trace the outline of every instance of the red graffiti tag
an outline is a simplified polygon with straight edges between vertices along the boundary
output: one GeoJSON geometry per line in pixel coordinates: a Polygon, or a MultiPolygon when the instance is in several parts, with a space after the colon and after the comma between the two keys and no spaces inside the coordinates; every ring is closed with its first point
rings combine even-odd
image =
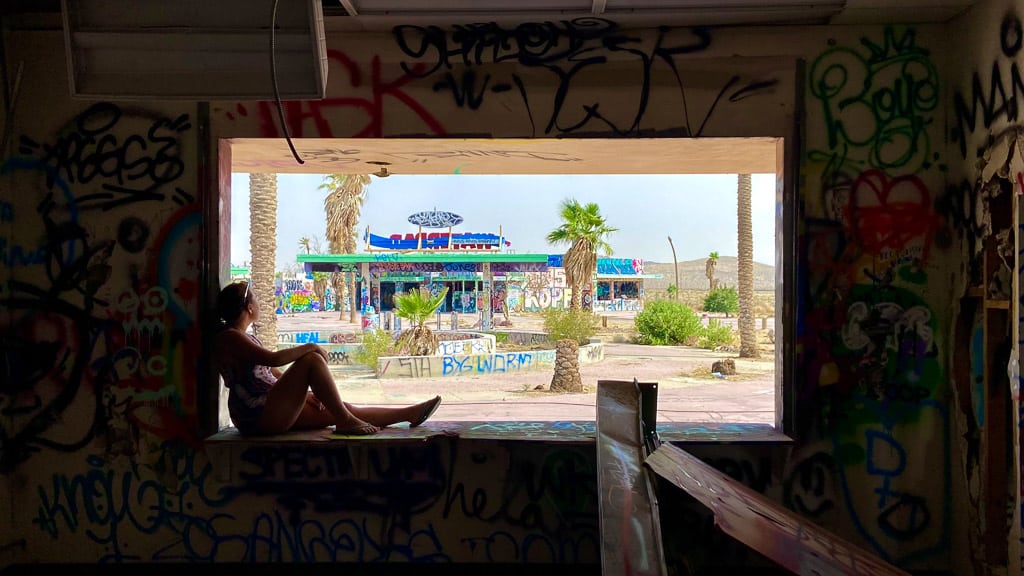
{"type": "MultiPolygon", "coordinates": [[[[310,137],[331,138],[335,137],[374,138],[384,137],[384,98],[389,97],[400,102],[422,120],[432,133],[438,135],[446,134],[444,127],[425,107],[404,91],[405,85],[414,80],[416,75],[425,71],[426,65],[422,63],[416,64],[409,75],[403,73],[395,79],[386,81],[382,79],[380,56],[373,56],[369,87],[372,94],[368,97],[335,97],[309,101],[292,101],[282,103],[286,122],[291,137],[310,137]],[[335,134],[325,114],[339,109],[357,109],[368,115],[368,122],[361,128],[350,134],[335,134]],[[307,132],[305,128],[307,120],[312,123],[312,129],[307,132]]],[[[350,88],[364,88],[363,72],[359,65],[341,50],[328,49],[328,60],[335,70],[340,67],[348,75],[350,88]]],[[[265,137],[284,137],[278,128],[276,111],[274,102],[260,101],[259,106],[260,130],[265,137]]],[[[239,108],[238,112],[244,116],[244,108],[239,108]]]]}
{"type": "Polygon", "coordinates": [[[861,174],[854,183],[850,201],[851,236],[857,239],[865,254],[879,255],[888,250],[897,251],[902,250],[916,240],[920,240],[921,262],[926,261],[938,222],[930,202],[930,195],[925,185],[916,175],[906,175],[890,179],[882,170],[870,170],[861,174]]]}

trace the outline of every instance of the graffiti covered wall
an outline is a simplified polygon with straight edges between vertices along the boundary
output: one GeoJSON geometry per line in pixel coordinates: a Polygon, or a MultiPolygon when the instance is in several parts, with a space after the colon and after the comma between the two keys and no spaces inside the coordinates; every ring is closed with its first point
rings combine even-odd
{"type": "MultiPolygon", "coordinates": [[[[14,542],[3,562],[40,560],[58,545],[65,560],[414,560],[594,562],[597,554],[594,452],[533,443],[503,446],[452,439],[423,446],[357,450],[341,444],[320,448],[254,445],[243,453],[242,477],[217,482],[195,420],[200,352],[198,291],[200,263],[196,108],[178,103],[147,106],[71,101],[62,76],[40,72],[63,67],[60,33],[25,33],[11,41],[11,58],[31,61],[14,127],[15,142],[3,163],[3,243],[4,352],[18,368],[4,380],[2,470],[10,523],[0,530],[0,543],[14,542]]],[[[951,469],[944,338],[950,320],[939,273],[943,259],[942,221],[933,208],[942,190],[940,29],[884,28],[717,30],[692,28],[622,31],[604,19],[588,18],[508,30],[492,24],[451,32],[401,25],[389,33],[329,37],[330,94],[323,100],[283,104],[293,138],[424,136],[538,137],[635,136],[790,136],[796,116],[796,58],[807,59],[806,132],[798,259],[799,366],[795,389],[800,443],[784,470],[764,468],[758,456],[733,469],[766,487],[772,476],[793,479],[771,495],[904,567],[946,567],[956,479],[934,471],[951,469]]],[[[282,136],[271,102],[212,103],[210,131],[215,138],[282,136]]],[[[508,306],[529,298],[508,290],[508,306]]]]}
{"type": "Polygon", "coordinates": [[[987,309],[959,311],[968,318],[961,342],[970,339],[974,361],[986,363],[1001,368],[990,377],[978,379],[961,389],[954,406],[969,448],[963,456],[971,518],[985,521],[985,501],[997,497],[1011,509],[1009,542],[993,542],[991,537],[975,536],[969,543],[971,561],[976,565],[986,561],[986,554],[1005,555],[1008,573],[1019,574],[1024,566],[1024,513],[1024,472],[1020,452],[1022,434],[1019,361],[1021,329],[1024,325],[1019,288],[1024,276],[1024,260],[1021,256],[1020,196],[1024,191],[1024,163],[1021,156],[1023,118],[1019,108],[1024,101],[1023,2],[985,0],[957,21],[963,44],[973,46],[968,55],[951,63],[948,139],[950,201],[944,206],[964,251],[960,283],[952,288],[963,299],[969,286],[983,284],[986,301],[991,296],[1010,302],[1007,312],[987,309]],[[985,484],[990,465],[1001,463],[987,456],[992,442],[992,427],[1005,426],[1010,433],[1004,472],[1011,484],[1009,495],[1001,494],[1003,486],[985,484]],[[1000,333],[997,347],[987,335],[994,318],[1004,318],[1006,330],[1000,333]],[[991,266],[991,256],[985,257],[994,240],[997,251],[1007,255],[1006,265],[991,266]],[[1006,419],[997,416],[1002,410],[992,408],[1001,396],[1007,397],[1012,418],[1006,419]],[[993,409],[998,413],[994,423],[989,412],[993,409]]]}
{"type": "Polygon", "coordinates": [[[948,292],[937,288],[943,282],[950,245],[940,240],[945,224],[934,207],[944,191],[942,141],[943,112],[940,67],[943,56],[913,28],[886,27],[851,41],[831,43],[808,62],[808,121],[803,172],[807,185],[801,197],[803,218],[799,249],[796,405],[808,408],[795,414],[795,432],[807,439],[788,464],[788,469],[823,478],[834,505],[826,508],[799,504],[798,510],[859,541],[882,558],[902,566],[945,566],[949,562],[954,498],[946,359],[942,352],[950,324],[948,292]]]}

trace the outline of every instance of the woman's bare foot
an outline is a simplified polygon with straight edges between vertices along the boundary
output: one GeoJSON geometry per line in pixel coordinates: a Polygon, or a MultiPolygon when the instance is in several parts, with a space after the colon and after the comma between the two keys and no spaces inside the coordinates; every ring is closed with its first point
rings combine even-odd
{"type": "Polygon", "coordinates": [[[335,425],[335,434],[339,435],[358,436],[364,436],[376,434],[381,429],[358,418],[354,417],[344,422],[335,425]]]}

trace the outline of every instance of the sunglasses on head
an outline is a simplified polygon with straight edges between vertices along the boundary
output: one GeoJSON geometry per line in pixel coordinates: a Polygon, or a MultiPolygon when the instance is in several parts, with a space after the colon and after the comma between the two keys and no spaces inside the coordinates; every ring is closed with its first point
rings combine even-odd
{"type": "Polygon", "coordinates": [[[247,282],[245,286],[245,289],[241,303],[241,307],[243,308],[246,306],[248,293],[251,282],[247,282]]]}

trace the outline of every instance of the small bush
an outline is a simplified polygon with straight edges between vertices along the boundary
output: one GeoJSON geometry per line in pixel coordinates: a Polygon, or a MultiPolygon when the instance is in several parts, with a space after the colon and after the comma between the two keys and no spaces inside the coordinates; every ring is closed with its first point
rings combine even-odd
{"type": "Polygon", "coordinates": [[[710,319],[708,326],[704,327],[699,335],[697,343],[699,347],[712,350],[724,345],[732,345],[735,339],[735,334],[731,327],[722,324],[716,320],[710,319]]]}
{"type": "Polygon", "coordinates": [[[571,311],[564,309],[549,309],[544,312],[544,327],[551,340],[556,341],[563,339],[574,339],[580,344],[586,344],[591,336],[596,332],[598,318],[588,310],[579,310],[571,311]]]}
{"type": "Polygon", "coordinates": [[[662,300],[648,303],[643,310],[635,318],[634,323],[639,335],[638,341],[643,344],[662,345],[683,344],[694,337],[699,335],[703,327],[698,316],[692,309],[685,305],[674,301],[662,300]]]}
{"type": "Polygon", "coordinates": [[[709,312],[720,312],[728,314],[733,314],[739,312],[738,296],[737,289],[730,287],[724,287],[711,290],[704,299],[703,310],[709,312]]]}
{"type": "Polygon", "coordinates": [[[379,357],[392,355],[394,347],[394,342],[391,335],[388,331],[378,328],[371,330],[365,330],[362,335],[361,346],[353,355],[355,361],[376,370],[379,357]]]}

